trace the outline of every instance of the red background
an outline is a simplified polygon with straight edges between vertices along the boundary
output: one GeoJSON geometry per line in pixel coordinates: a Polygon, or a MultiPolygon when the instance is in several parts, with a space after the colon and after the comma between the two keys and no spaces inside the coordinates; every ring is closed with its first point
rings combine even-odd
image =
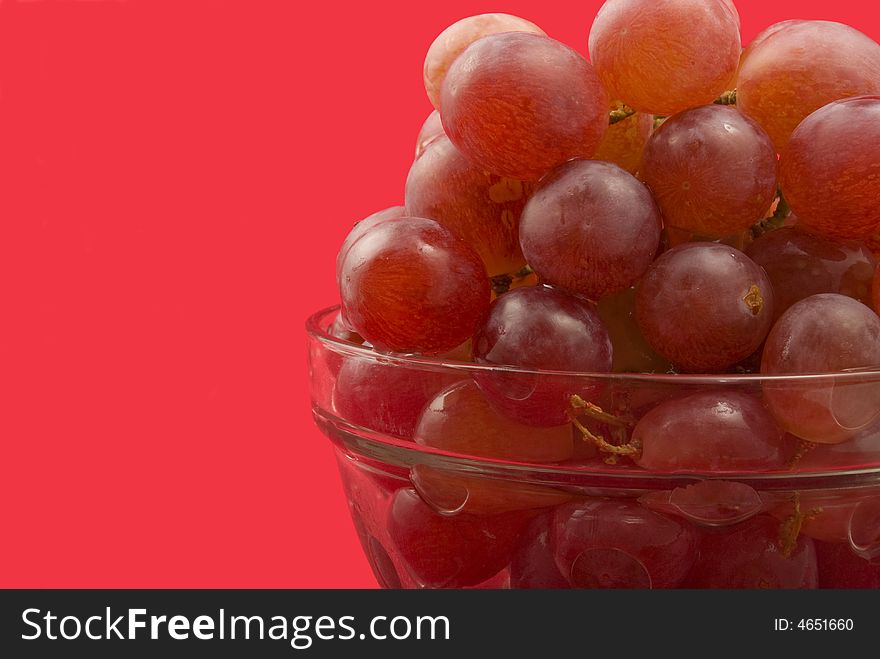
{"type": "MultiPolygon", "coordinates": [[[[25,1],[0,3],[0,499],[0,587],[374,587],[348,517],[329,444],[314,427],[309,411],[303,321],[311,311],[334,302],[334,253],[352,222],[378,209],[400,203],[418,129],[430,108],[421,84],[422,57],[435,35],[458,17],[486,11],[508,11],[534,20],[550,34],[585,53],[588,30],[601,0],[573,2],[307,2],[259,0],[25,1]]],[[[786,18],[824,18],[848,22],[880,40],[880,13],[858,2],[738,0],[746,42],[765,26],[786,18]]]]}

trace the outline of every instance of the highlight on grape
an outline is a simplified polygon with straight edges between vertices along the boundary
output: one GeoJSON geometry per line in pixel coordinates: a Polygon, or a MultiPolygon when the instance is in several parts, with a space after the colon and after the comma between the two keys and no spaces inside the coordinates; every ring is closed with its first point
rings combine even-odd
{"type": "Polygon", "coordinates": [[[742,44],[739,13],[731,0],[607,0],[581,43],[565,45],[528,19],[497,13],[467,17],[444,29],[426,51],[423,81],[431,109],[415,140],[415,156],[404,186],[404,205],[380,210],[353,225],[336,258],[340,310],[321,317],[310,344],[314,409],[320,425],[333,439],[352,518],[378,582],[385,587],[636,588],[880,588],[880,45],[854,27],[829,21],[789,20],[770,26],[749,44],[742,44]]]}

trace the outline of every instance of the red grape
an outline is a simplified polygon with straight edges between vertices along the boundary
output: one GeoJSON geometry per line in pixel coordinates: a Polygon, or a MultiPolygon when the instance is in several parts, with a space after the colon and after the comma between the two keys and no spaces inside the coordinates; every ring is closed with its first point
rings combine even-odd
{"type": "MultiPolygon", "coordinates": [[[[355,223],[343,242],[337,255],[336,262],[336,273],[337,283],[341,282],[341,270],[344,259],[353,244],[371,228],[385,221],[398,219],[406,216],[406,212],[404,206],[393,206],[375,213],[355,223]]],[[[344,318],[342,322],[347,324],[344,318]]]]}
{"type": "Polygon", "coordinates": [[[481,389],[473,381],[467,380],[453,385],[439,393],[422,412],[414,438],[419,444],[462,455],[526,462],[562,462],[571,457],[573,450],[572,436],[568,425],[545,428],[538,428],[525,426],[507,418],[490,405],[481,389]]]}
{"type": "Polygon", "coordinates": [[[427,117],[421,128],[417,138],[416,145],[415,158],[419,158],[430,145],[439,137],[445,135],[440,116],[439,111],[434,110],[427,117]]]}
{"type": "Polygon", "coordinates": [[[669,472],[686,471],[691,472],[760,471],[782,468],[789,457],[782,433],[760,401],[748,394],[735,391],[717,390],[696,393],[666,401],[641,418],[633,433],[632,444],[641,449],[635,460],[641,467],[654,471],[669,472]]]}
{"type": "Polygon", "coordinates": [[[446,517],[437,514],[411,489],[401,489],[394,495],[388,515],[388,531],[397,550],[415,579],[426,586],[438,588],[457,588],[476,585],[495,575],[508,563],[516,539],[527,518],[514,514],[485,517],[466,516],[446,517]]]}
{"type": "Polygon", "coordinates": [[[436,371],[406,367],[376,359],[358,356],[346,358],[340,368],[333,392],[333,406],[339,416],[348,422],[373,431],[406,439],[412,439],[420,414],[427,404],[443,387],[449,384],[452,376],[436,371]]]}
{"type": "MultiPolygon", "coordinates": [[[[416,442],[425,446],[461,455],[525,462],[559,462],[569,459],[573,453],[573,439],[569,425],[546,428],[527,427],[507,418],[492,407],[478,386],[469,380],[454,385],[438,394],[422,412],[415,433],[416,442]]],[[[422,498],[438,511],[451,514],[461,512],[485,514],[552,506],[566,501],[571,497],[560,491],[530,483],[474,476],[419,464],[413,470],[411,478],[422,498]]]]}
{"type": "Polygon", "coordinates": [[[877,262],[869,250],[860,244],[840,241],[811,234],[797,227],[791,226],[768,232],[746,247],[746,254],[766,271],[773,285],[775,306],[775,315],[777,319],[794,304],[812,295],[823,293],[837,293],[849,296],[866,304],[870,303],[872,279],[877,262]]]}
{"type": "MultiPolygon", "coordinates": [[[[878,233],[865,239],[865,244],[868,249],[880,260],[880,231],[878,233]]],[[[880,311],[880,308],[877,309],[880,311]]]]}
{"type": "Polygon", "coordinates": [[[635,300],[636,292],[633,287],[623,292],[605,297],[598,302],[597,309],[600,317],[608,330],[613,348],[612,368],[614,372],[647,373],[669,373],[673,368],[671,362],[655,352],[646,341],[635,319],[635,300]]]}
{"type": "Polygon", "coordinates": [[[730,589],[734,588],[759,589],[816,588],[818,580],[815,549],[812,539],[803,536],[799,538],[788,556],[784,554],[779,540],[780,525],[773,517],[761,515],[736,526],[720,531],[705,532],[700,543],[699,557],[684,585],[691,588],[711,588],[730,589]]]}
{"type": "Polygon", "coordinates": [[[638,171],[645,145],[653,131],[654,123],[654,115],[643,113],[636,113],[609,126],[593,157],[594,159],[613,163],[632,174],[638,171]]]}
{"type": "Polygon", "coordinates": [[[608,98],[589,62],[574,50],[549,37],[519,32],[511,32],[484,37],[473,43],[452,64],[443,86],[441,117],[448,136],[469,160],[495,174],[522,180],[535,180],[554,167],[574,157],[589,158],[593,156],[608,125],[608,98]]]}
{"type": "Polygon", "coordinates": [[[873,563],[853,553],[848,545],[815,542],[818,565],[819,581],[819,588],[847,589],[880,588],[880,563],[873,563]]]}
{"type": "Polygon", "coordinates": [[[667,225],[691,231],[704,236],[728,236],[746,230],[764,217],[776,197],[777,187],[776,175],[777,158],[769,137],[757,123],[730,106],[708,105],[683,112],[670,118],[651,136],[645,148],[639,174],[653,192],[667,225]]]}
{"type": "Polygon", "coordinates": [[[616,166],[605,162],[589,160],[574,160],[559,167],[543,179],[526,205],[520,223],[520,238],[525,258],[543,282],[595,300],[627,289],[647,270],[659,248],[661,225],[660,214],[649,191],[633,176],[616,166]]]}
{"type": "Polygon", "coordinates": [[[355,330],[378,350],[405,353],[439,354],[455,348],[472,335],[489,304],[490,286],[482,261],[470,247],[447,229],[434,221],[415,218],[404,219],[377,224],[355,241],[343,259],[340,282],[343,311],[355,330]]]}
{"type": "Polygon", "coordinates": [[[412,165],[406,183],[406,207],[408,215],[433,219],[450,230],[471,246],[482,259],[490,276],[518,272],[525,264],[518,238],[518,223],[531,188],[530,184],[493,175],[470,163],[446,136],[439,136],[412,165]]]}
{"type": "MultiPolygon", "coordinates": [[[[880,141],[880,96],[848,99],[829,104],[810,115],[795,130],[782,156],[780,166],[780,185],[787,201],[798,218],[799,225],[816,233],[839,238],[866,238],[880,231],[880,210],[876,201],[880,196],[880,151],[875,147],[880,141]]],[[[874,69],[880,85],[880,60],[874,69]]]]}
{"type": "Polygon", "coordinates": [[[863,543],[863,549],[869,548],[880,540],[880,520],[873,519],[870,512],[880,500],[877,489],[860,488],[851,490],[837,490],[808,492],[799,492],[784,503],[773,508],[770,512],[779,520],[795,520],[803,534],[817,540],[849,544],[850,540],[863,543]]]}
{"type": "Polygon", "coordinates": [[[574,587],[603,588],[674,588],[684,577],[697,557],[698,541],[696,532],[690,524],[649,510],[633,502],[621,500],[596,500],[584,502],[573,502],[557,508],[554,514],[551,544],[554,548],[558,568],[574,587]]]}
{"type": "MultiPolygon", "coordinates": [[[[756,43],[748,48],[740,66],[737,83],[737,108],[756,120],[769,134],[778,152],[783,151],[794,130],[808,115],[833,101],[858,95],[880,93],[880,46],[871,39],[852,27],[840,23],[812,21],[787,21],[769,28],[756,39],[756,43]]],[[[826,166],[823,159],[818,166],[826,166]]]]}
{"type": "Polygon", "coordinates": [[[442,86],[450,67],[469,45],[480,38],[493,34],[509,32],[525,32],[541,35],[545,34],[539,27],[523,18],[502,13],[489,13],[467,17],[460,20],[445,29],[434,41],[429,48],[424,65],[424,83],[428,97],[435,108],[440,108],[442,86]]]}
{"type": "MultiPolygon", "coordinates": [[[[834,294],[821,294],[812,296],[793,305],[779,320],[770,333],[764,348],[761,371],[766,374],[807,374],[838,373],[845,370],[880,366],[880,318],[866,306],[846,296],[834,294]]],[[[880,378],[866,374],[863,378],[851,373],[850,379],[835,381],[833,376],[795,381],[767,381],[764,385],[764,394],[772,411],[783,428],[800,438],[819,443],[836,443],[848,439],[880,415],[880,378]]]]}
{"type": "Polygon", "coordinates": [[[764,505],[760,495],[751,487],[742,483],[712,479],[706,479],[685,487],[678,487],[671,491],[659,491],[640,496],[638,502],[655,511],[684,517],[698,525],[712,527],[736,524],[752,517],[761,511],[764,505]]]}
{"type": "Polygon", "coordinates": [[[731,247],[714,243],[687,243],[676,247],[663,254],[649,269],[638,288],[636,300],[636,318],[645,338],[654,349],[687,372],[719,371],[748,357],[760,346],[769,331],[773,315],[773,290],[766,273],[741,252],[731,247]]]}
{"type": "Polygon", "coordinates": [[[872,290],[873,288],[873,305],[875,310],[880,314],[880,265],[878,265],[873,281],[872,290]]]}
{"type": "MultiPolygon", "coordinates": [[[[506,365],[537,369],[594,373],[608,373],[612,364],[612,348],[608,333],[592,305],[585,300],[542,286],[516,289],[499,297],[492,305],[474,340],[474,356],[478,363],[502,366],[506,365]]],[[[576,393],[589,399],[596,396],[602,386],[594,381],[577,377],[568,378],[558,375],[495,371],[477,374],[478,382],[494,404],[512,419],[529,425],[554,426],[568,423],[569,396],[576,393]]]]}
{"type": "Polygon", "coordinates": [[[510,563],[510,587],[518,589],[566,589],[570,587],[566,578],[562,576],[556,564],[550,544],[552,514],[545,514],[534,519],[524,531],[510,563]]]}
{"type": "Polygon", "coordinates": [[[363,338],[354,331],[350,329],[350,325],[345,319],[341,312],[339,313],[334,320],[328,329],[328,334],[340,340],[359,345],[363,345],[363,338]]]}
{"type": "Polygon", "coordinates": [[[741,48],[738,17],[727,2],[716,0],[607,0],[597,15],[589,35],[589,53],[601,80],[613,97],[642,112],[664,115],[671,115],[691,107],[710,103],[723,92],[737,69],[741,48]]]}

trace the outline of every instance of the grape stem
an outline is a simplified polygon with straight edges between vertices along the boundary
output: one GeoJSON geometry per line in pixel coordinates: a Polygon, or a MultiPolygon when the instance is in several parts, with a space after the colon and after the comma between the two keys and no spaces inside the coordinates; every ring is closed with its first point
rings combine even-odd
{"type": "Polygon", "coordinates": [[[491,288],[497,297],[509,291],[513,283],[520,281],[533,274],[533,271],[528,264],[513,274],[504,274],[491,277],[491,288]]]}
{"type": "Polygon", "coordinates": [[[792,499],[793,507],[793,514],[789,516],[781,523],[778,538],[783,557],[789,558],[796,547],[798,539],[802,530],[804,523],[810,521],[822,512],[822,508],[815,508],[806,513],[802,512],[800,504],[800,496],[799,492],[795,492],[792,499]]]}
{"type": "Polygon", "coordinates": [[[570,397],[570,403],[574,409],[580,411],[594,419],[603,423],[620,427],[625,427],[633,425],[620,417],[605,412],[598,406],[585,400],[576,394],[570,397]]]}
{"type": "Polygon", "coordinates": [[[788,469],[793,470],[804,456],[816,447],[815,443],[805,440],[801,440],[794,454],[787,464],[788,469]]]}
{"type": "Polygon", "coordinates": [[[737,105],[737,89],[726,91],[719,96],[714,102],[714,104],[730,106],[731,105],[737,105]]]}
{"type": "Polygon", "coordinates": [[[757,239],[764,234],[782,227],[786,219],[791,213],[790,208],[784,198],[780,190],[778,193],[778,200],[776,208],[772,216],[760,222],[752,227],[751,232],[753,239],[757,239]]]}
{"type": "Polygon", "coordinates": [[[641,447],[635,443],[630,443],[615,445],[610,443],[600,435],[595,434],[584,425],[578,418],[579,413],[601,422],[623,428],[631,424],[620,418],[605,412],[599,407],[583,399],[577,395],[571,395],[570,402],[572,409],[569,413],[569,417],[573,425],[583,436],[584,440],[594,445],[602,453],[607,454],[606,463],[611,464],[616,464],[619,456],[633,457],[641,454],[641,447]]]}
{"type": "Polygon", "coordinates": [[[626,105],[621,105],[623,106],[610,111],[609,116],[609,125],[613,125],[628,118],[636,113],[636,110],[626,105]]]}

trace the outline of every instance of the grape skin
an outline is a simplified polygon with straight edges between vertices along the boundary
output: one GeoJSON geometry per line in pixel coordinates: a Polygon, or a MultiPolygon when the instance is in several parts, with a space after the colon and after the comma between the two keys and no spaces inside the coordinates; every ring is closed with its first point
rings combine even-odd
{"type": "Polygon", "coordinates": [[[854,28],[840,23],[825,21],[789,21],[773,26],[760,35],[743,60],[737,80],[737,108],[755,120],[769,133],[777,152],[783,152],[793,131],[808,115],[833,101],[860,95],[880,93],[880,45],[854,28]],[[805,60],[805,53],[809,53],[809,64],[805,60]]]}
{"type": "Polygon", "coordinates": [[[592,566],[600,576],[604,569],[608,571],[607,577],[614,587],[638,587],[671,588],[676,586],[685,576],[697,557],[698,538],[695,530],[688,522],[659,514],[630,501],[614,500],[596,500],[566,504],[557,508],[554,514],[551,545],[554,549],[557,565],[561,573],[576,587],[587,585],[579,583],[573,569],[582,553],[597,549],[617,551],[590,554],[599,561],[603,558],[613,559],[614,564],[605,566],[598,564],[592,566]],[[640,574],[639,563],[645,572],[640,574]],[[635,581],[626,583],[633,576],[635,581]]]}
{"type": "Polygon", "coordinates": [[[393,206],[375,213],[355,223],[343,242],[337,254],[336,261],[336,272],[337,284],[341,281],[341,270],[344,259],[352,245],[371,228],[385,221],[398,219],[407,215],[404,206],[393,206]]]}
{"type": "Polygon", "coordinates": [[[589,158],[593,156],[608,126],[609,100],[590,63],[571,48],[546,36],[517,32],[511,32],[485,37],[473,43],[452,65],[443,85],[441,115],[446,134],[468,159],[494,174],[521,180],[535,180],[554,167],[576,157],[589,158]]]}
{"type": "Polygon", "coordinates": [[[405,439],[412,439],[422,410],[437,393],[450,383],[451,375],[440,372],[403,368],[398,365],[355,355],[343,360],[335,382],[332,401],[336,413],[347,422],[384,434],[405,439]]]}
{"type": "Polygon", "coordinates": [[[415,158],[418,159],[424,152],[437,138],[445,134],[443,129],[439,111],[434,110],[428,116],[420,129],[416,142],[415,158]]]}
{"type": "Polygon", "coordinates": [[[425,408],[420,417],[415,437],[416,442],[423,445],[463,455],[527,462],[560,462],[569,459],[573,452],[572,436],[568,425],[545,428],[528,427],[509,419],[493,408],[475,382],[468,380],[456,384],[438,394],[425,408]]]}
{"type": "MultiPolygon", "coordinates": [[[[503,295],[493,302],[482,326],[474,337],[474,356],[477,363],[502,366],[507,365],[538,369],[595,373],[610,373],[612,362],[612,348],[608,332],[592,305],[587,301],[544,286],[517,289],[503,295]]],[[[569,423],[569,396],[579,392],[586,399],[596,398],[603,383],[582,378],[498,371],[476,374],[475,378],[494,405],[512,419],[528,425],[555,426],[569,423]]]]}
{"type": "MultiPolygon", "coordinates": [[[[465,380],[442,391],[423,408],[414,435],[415,441],[421,445],[459,455],[533,463],[561,462],[570,458],[574,452],[571,430],[568,424],[547,428],[528,427],[509,419],[494,408],[473,380],[465,380]]],[[[571,497],[557,490],[521,482],[466,475],[452,469],[446,470],[420,465],[413,469],[411,479],[420,495],[439,511],[487,514],[546,507],[565,502],[571,497]]]]}
{"type": "MultiPolygon", "coordinates": [[[[592,159],[613,163],[631,174],[635,175],[641,164],[644,148],[654,129],[654,117],[650,114],[638,112],[609,126],[592,159]]],[[[618,109],[620,104],[612,105],[612,109],[618,109]]]]}
{"type": "Polygon", "coordinates": [[[818,563],[819,579],[819,588],[850,589],[870,588],[875,589],[880,588],[880,564],[870,562],[854,554],[848,545],[817,542],[815,544],[818,563]]]}
{"type": "Polygon", "coordinates": [[[534,519],[525,530],[518,546],[515,550],[510,565],[510,587],[516,589],[565,589],[570,588],[568,581],[560,572],[554,559],[550,542],[552,513],[548,513],[534,519]]]}
{"type": "Polygon", "coordinates": [[[477,585],[495,575],[508,563],[516,539],[521,529],[528,519],[516,513],[489,517],[462,515],[451,517],[440,516],[430,509],[414,490],[401,489],[393,496],[388,515],[387,528],[397,550],[416,579],[427,586],[437,588],[457,588],[477,585]]]}
{"type": "Polygon", "coordinates": [[[780,184],[785,197],[802,226],[814,232],[833,237],[855,239],[866,238],[880,231],[880,211],[876,202],[880,195],[880,152],[875,148],[880,141],[880,97],[859,97],[831,103],[812,114],[800,124],[793,134],[780,162],[780,184]]]}
{"type": "Polygon", "coordinates": [[[766,271],[773,285],[775,302],[775,314],[776,320],[794,304],[812,295],[823,293],[840,293],[870,305],[872,277],[878,262],[868,249],[859,243],[840,241],[811,234],[793,225],[768,232],[750,244],[744,252],[766,271]]]}
{"type": "Polygon", "coordinates": [[[520,17],[502,13],[487,13],[468,17],[460,20],[445,29],[430,46],[425,59],[423,76],[426,92],[433,106],[439,110],[443,83],[450,67],[458,56],[474,41],[492,34],[518,31],[541,35],[546,35],[538,26],[520,17]]]}
{"type": "Polygon", "coordinates": [[[490,294],[489,280],[481,259],[467,244],[436,222],[419,218],[402,218],[395,221],[377,224],[355,241],[343,259],[340,284],[343,312],[355,331],[379,351],[438,355],[457,347],[473,334],[489,304],[490,294]]]}
{"type": "Polygon", "coordinates": [[[661,226],[660,213],[649,191],[635,178],[615,165],[598,161],[574,160],[559,167],[543,179],[526,205],[520,223],[520,239],[526,260],[544,282],[594,300],[625,290],[644,274],[659,249],[661,226]]]}
{"type": "MultiPolygon", "coordinates": [[[[834,294],[813,295],[793,305],[779,320],[770,333],[763,352],[761,372],[765,374],[800,374],[835,373],[845,370],[880,366],[880,318],[866,306],[846,296],[834,294]]],[[[800,438],[819,443],[838,443],[850,438],[876,418],[880,409],[880,380],[867,376],[863,379],[835,383],[830,380],[805,381],[801,383],[766,381],[763,387],[770,408],[783,428],[800,438]]]]}
{"type": "Polygon", "coordinates": [[[783,434],[759,400],[744,392],[719,390],[700,392],[664,402],[640,419],[634,430],[632,442],[642,448],[635,462],[640,466],[651,471],[670,472],[681,471],[711,473],[726,471],[764,471],[783,467],[788,457],[783,434]]]}
{"type": "Polygon", "coordinates": [[[519,243],[518,222],[533,186],[517,180],[496,176],[469,162],[446,136],[438,136],[429,147],[412,165],[406,181],[405,203],[407,212],[410,216],[431,218],[446,227],[471,246],[482,259],[489,275],[493,276],[517,272],[526,264],[519,243]]]}
{"type": "Polygon", "coordinates": [[[741,51],[738,15],[730,11],[729,3],[716,0],[608,0],[598,12],[589,35],[589,50],[591,59],[603,84],[612,96],[641,112],[662,115],[672,115],[685,109],[710,103],[724,91],[736,72],[741,51]]]}
{"type": "Polygon", "coordinates": [[[680,245],[668,251],[655,261],[639,285],[636,300],[636,318],[645,338],[654,349],[687,372],[715,372],[720,371],[748,357],[758,349],[769,331],[773,315],[773,290],[766,273],[741,252],[726,245],[696,242],[680,245]]]}
{"type": "Polygon", "coordinates": [[[779,540],[780,526],[778,521],[767,515],[760,515],[724,531],[708,531],[703,534],[700,544],[699,558],[684,584],[688,588],[742,588],[753,589],[816,588],[818,581],[815,547],[812,540],[804,536],[798,538],[789,556],[784,556],[779,540]]]}
{"type": "Polygon", "coordinates": [[[721,237],[743,232],[764,217],[776,197],[777,187],[777,158],[770,139],[759,125],[733,108],[719,105],[709,105],[685,111],[670,118],[651,136],[645,148],[639,175],[652,191],[662,211],[666,225],[690,231],[703,236],[721,237]]]}

